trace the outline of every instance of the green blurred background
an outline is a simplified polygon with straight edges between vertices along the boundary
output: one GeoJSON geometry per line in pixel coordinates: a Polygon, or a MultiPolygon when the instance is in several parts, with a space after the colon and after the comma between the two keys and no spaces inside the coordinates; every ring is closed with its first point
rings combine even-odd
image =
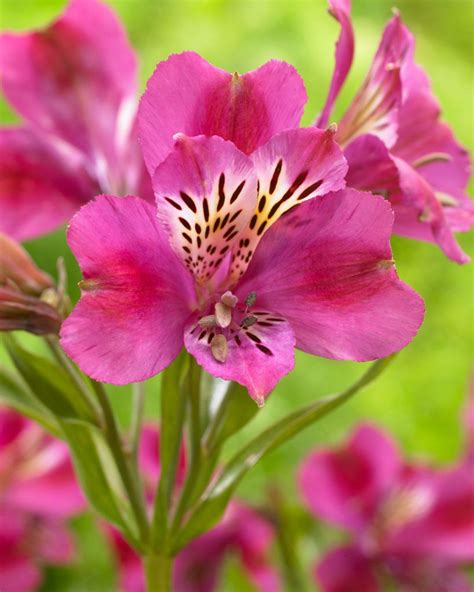
{"type": "MultiPolygon", "coordinates": [[[[341,441],[360,420],[370,420],[389,429],[407,455],[439,463],[453,462],[463,450],[463,432],[460,421],[473,361],[473,315],[474,289],[472,265],[461,267],[447,260],[435,246],[393,238],[393,247],[400,276],[425,297],[427,313],[425,322],[415,341],[404,350],[386,373],[342,409],[320,422],[268,457],[243,481],[238,494],[259,504],[264,502],[269,483],[277,484],[293,502],[297,496],[294,478],[299,462],[312,447],[341,441]]],[[[191,48],[222,68],[244,72],[274,57],[293,63],[304,78],[310,98],[303,121],[309,124],[323,104],[333,67],[334,44],[338,31],[335,21],[327,16],[325,0],[218,0],[214,1],[106,0],[120,16],[139,55],[142,87],[158,62],[173,53],[191,48]]],[[[430,74],[435,92],[443,106],[445,119],[452,125],[459,139],[472,150],[473,138],[473,80],[472,73],[474,4],[469,0],[402,0],[396,4],[417,38],[417,60],[430,74]]],[[[255,420],[230,442],[225,454],[230,454],[252,434],[302,404],[348,385],[364,370],[363,365],[330,361],[299,354],[295,371],[282,381],[255,420]]],[[[43,590],[50,592],[113,592],[116,588],[111,558],[90,516],[75,521],[80,555],[72,569],[49,569],[43,590]]],[[[340,114],[364,76],[378,42],[384,24],[390,17],[394,0],[353,0],[356,47],[355,63],[333,118],[340,114]]],[[[65,0],[0,0],[1,29],[23,30],[44,25],[61,11],[65,0]]],[[[78,270],[66,246],[63,229],[45,238],[26,244],[38,264],[54,275],[57,255],[65,255],[71,281],[71,292],[77,297],[78,270]]],[[[252,590],[232,560],[226,569],[222,592],[252,590]]],[[[127,422],[130,405],[129,389],[109,389],[122,421],[127,422]]],[[[159,383],[155,378],[147,386],[147,415],[157,417],[159,405],[159,383]]],[[[298,550],[307,563],[317,554],[317,541],[308,540],[298,550]]],[[[459,237],[464,250],[474,257],[473,235],[459,237]]],[[[16,120],[4,103],[0,105],[2,123],[16,120]]],[[[28,344],[35,348],[34,340],[27,339],[28,344]]]]}

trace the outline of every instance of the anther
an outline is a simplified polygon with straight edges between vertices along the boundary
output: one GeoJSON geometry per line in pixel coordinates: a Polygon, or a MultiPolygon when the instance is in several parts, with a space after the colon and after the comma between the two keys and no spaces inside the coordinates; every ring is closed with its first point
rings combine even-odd
{"type": "Polygon", "coordinates": [[[216,325],[216,319],[215,315],[208,315],[203,317],[198,321],[198,325],[204,327],[212,327],[216,325]]]}
{"type": "Polygon", "coordinates": [[[216,334],[213,338],[211,342],[211,351],[213,356],[216,361],[223,363],[226,361],[228,354],[228,345],[227,340],[224,335],[220,334],[216,334]]]}
{"type": "Polygon", "coordinates": [[[225,328],[229,326],[232,320],[232,310],[228,305],[221,303],[215,303],[215,318],[218,326],[225,328]]]}
{"type": "Polygon", "coordinates": [[[257,296],[256,292],[252,291],[247,296],[245,300],[245,305],[248,307],[250,307],[254,305],[256,301],[257,297],[257,296]]]}
{"type": "Polygon", "coordinates": [[[336,133],[338,128],[337,123],[333,122],[328,126],[326,131],[327,131],[334,134],[336,133]]]}
{"type": "Polygon", "coordinates": [[[251,326],[257,322],[257,317],[251,315],[246,317],[241,321],[240,326],[244,328],[247,328],[251,326]]]}
{"type": "Polygon", "coordinates": [[[231,308],[234,308],[238,301],[238,298],[234,295],[233,295],[231,291],[227,291],[222,295],[221,300],[221,302],[225,305],[231,308]]]}

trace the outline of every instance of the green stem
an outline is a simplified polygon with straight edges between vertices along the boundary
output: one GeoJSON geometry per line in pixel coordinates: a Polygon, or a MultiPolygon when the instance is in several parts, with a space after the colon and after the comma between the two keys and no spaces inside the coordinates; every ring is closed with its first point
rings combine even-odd
{"type": "Polygon", "coordinates": [[[91,383],[96,394],[100,406],[102,410],[105,426],[105,435],[130,502],[137,524],[140,534],[140,539],[142,543],[147,541],[149,528],[144,505],[139,492],[139,487],[127,463],[114,414],[110,405],[107,394],[102,384],[91,379],[91,383]]]}
{"type": "Polygon", "coordinates": [[[130,428],[130,439],[131,455],[135,463],[137,459],[139,447],[142,422],[143,420],[145,396],[145,387],[144,383],[134,383],[132,386],[132,414],[130,428]]]}
{"type": "Polygon", "coordinates": [[[201,397],[200,389],[201,369],[192,357],[191,357],[188,379],[188,393],[190,405],[189,428],[189,468],[185,483],[182,491],[174,517],[172,525],[172,531],[179,529],[183,516],[192,503],[194,490],[199,472],[202,459],[201,436],[202,436],[200,403],[201,397]]]}
{"type": "Polygon", "coordinates": [[[86,384],[83,380],[80,373],[66,355],[59,344],[58,338],[53,336],[46,336],[44,340],[56,360],[65,371],[82,396],[83,401],[91,417],[95,422],[99,413],[97,406],[86,384]]]}
{"type": "Polygon", "coordinates": [[[172,570],[172,558],[168,556],[160,554],[155,555],[148,555],[143,558],[143,565],[145,576],[145,580],[146,584],[145,588],[146,592],[171,592],[172,570]]]}

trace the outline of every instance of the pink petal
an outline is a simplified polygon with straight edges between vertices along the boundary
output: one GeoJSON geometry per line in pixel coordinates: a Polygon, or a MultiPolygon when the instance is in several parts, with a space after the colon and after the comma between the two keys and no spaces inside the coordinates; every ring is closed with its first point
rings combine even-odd
{"type": "Polygon", "coordinates": [[[170,248],[168,241],[156,217],[156,211],[150,204],[136,197],[116,198],[112,196],[101,196],[82,208],[72,221],[68,233],[69,244],[79,262],[85,279],[82,285],[83,293],[80,301],[61,328],[61,341],[64,349],[85,373],[98,380],[121,384],[143,380],[158,373],[174,359],[182,347],[182,333],[194,296],[191,277],[184,269],[170,248]]]}
{"type": "Polygon", "coordinates": [[[216,360],[211,349],[212,340],[217,331],[215,327],[203,327],[198,325],[198,317],[192,319],[185,329],[184,340],[186,348],[206,371],[222,379],[235,381],[246,387],[250,395],[259,405],[263,405],[265,398],[282,378],[293,369],[295,337],[289,324],[278,315],[256,308],[246,311],[238,311],[234,316],[232,325],[227,329],[218,329],[227,338],[228,350],[227,358],[224,362],[216,360]],[[242,326],[243,318],[253,317],[256,321],[249,327],[242,326]]]}
{"type": "Polygon", "coordinates": [[[242,75],[228,73],[210,64],[193,51],[174,55],[159,64],[147,85],[147,89],[140,102],[139,115],[140,138],[147,167],[151,174],[173,147],[173,136],[179,132],[189,136],[204,135],[216,135],[233,142],[242,152],[249,154],[272,137],[276,133],[285,129],[298,127],[307,98],[302,80],[294,68],[288,64],[273,59],[256,70],[242,75]]]}
{"type": "Polygon", "coordinates": [[[200,136],[193,138],[181,136],[177,139],[174,150],[156,170],[153,180],[158,209],[158,217],[169,234],[172,247],[199,283],[204,283],[210,278],[237,241],[241,233],[247,226],[255,208],[257,182],[251,161],[231,143],[220,138],[200,136]]]}
{"type": "Polygon", "coordinates": [[[98,185],[93,181],[75,155],[66,151],[61,153],[29,128],[12,128],[0,129],[0,205],[2,213],[0,220],[0,230],[18,240],[30,239],[50,231],[69,219],[81,205],[98,193],[98,185]]]}
{"type": "Polygon", "coordinates": [[[371,565],[368,559],[355,547],[347,546],[335,549],[326,554],[323,558],[316,566],[314,571],[314,575],[316,582],[321,588],[321,592],[381,592],[371,565]]]}
{"type": "Polygon", "coordinates": [[[359,427],[344,446],[338,449],[324,449],[311,453],[303,463],[299,472],[299,485],[303,496],[310,509],[317,516],[334,523],[357,531],[366,526],[374,514],[379,500],[392,485],[400,466],[400,459],[394,442],[383,432],[369,425],[364,425],[359,427]]]}
{"type": "Polygon", "coordinates": [[[338,145],[334,142],[334,134],[331,129],[324,131],[314,128],[310,128],[285,131],[275,136],[266,144],[255,151],[252,156],[258,179],[258,196],[253,215],[245,232],[241,238],[238,252],[234,254],[231,272],[234,281],[242,276],[246,269],[249,261],[264,233],[287,211],[298,204],[344,187],[347,164],[338,145]]]}
{"type": "Polygon", "coordinates": [[[369,133],[376,135],[389,147],[395,143],[397,138],[398,114],[402,93],[402,88],[400,78],[400,67],[409,52],[413,51],[414,42],[412,36],[402,23],[400,17],[396,14],[385,28],[381,41],[368,74],[355,98],[339,123],[337,138],[342,145],[346,145],[349,141],[362,134],[369,133]]]}
{"type": "Polygon", "coordinates": [[[145,584],[142,563],[139,556],[128,544],[120,533],[109,525],[105,523],[104,528],[105,534],[115,554],[120,584],[120,590],[124,592],[145,592],[145,584]]]}
{"type": "Polygon", "coordinates": [[[4,33],[0,39],[0,67],[2,71],[2,86],[7,99],[18,112],[37,127],[65,141],[91,157],[93,162],[112,158],[116,147],[116,139],[119,134],[119,115],[121,110],[128,110],[136,88],[135,76],[136,68],[135,57],[118,20],[106,4],[95,0],[71,0],[62,15],[44,30],[23,34],[4,33]]]}
{"type": "Polygon", "coordinates": [[[20,466],[17,477],[5,493],[5,499],[17,507],[30,512],[47,516],[64,517],[70,516],[85,509],[85,501],[75,477],[67,447],[61,442],[47,437],[47,444],[42,446],[33,458],[24,458],[26,468],[23,472],[20,466]],[[30,473],[27,468],[31,466],[30,473]]]}
{"type": "Polygon", "coordinates": [[[326,126],[334,104],[351,68],[354,52],[354,35],[350,16],[351,8],[351,0],[329,0],[329,12],[339,23],[341,28],[336,46],[335,55],[335,66],[327,98],[321,113],[317,120],[316,125],[322,128],[326,126]]]}
{"type": "Polygon", "coordinates": [[[423,303],[419,296],[398,279],[393,264],[389,241],[393,218],[389,205],[381,198],[352,190],[347,190],[324,196],[301,205],[277,224],[265,235],[236,291],[236,295],[243,299],[250,292],[256,292],[258,306],[268,310],[276,311],[290,323],[296,335],[297,347],[312,354],[331,358],[365,361],[386,356],[406,346],[415,335],[423,319],[423,303]]]}
{"type": "Polygon", "coordinates": [[[462,466],[435,475],[428,492],[432,499],[425,511],[404,526],[399,532],[395,533],[387,544],[392,552],[438,557],[448,560],[460,562],[474,561],[474,476],[470,466],[462,466]]]}
{"type": "Polygon", "coordinates": [[[0,589],[3,592],[34,592],[39,589],[42,579],[42,575],[39,569],[34,563],[32,559],[21,555],[10,556],[6,556],[0,557],[0,589]]]}
{"type": "Polygon", "coordinates": [[[35,535],[35,549],[34,547],[35,558],[50,564],[65,564],[71,562],[74,556],[75,548],[73,539],[65,524],[58,520],[53,520],[43,520],[37,525],[35,535]]]}

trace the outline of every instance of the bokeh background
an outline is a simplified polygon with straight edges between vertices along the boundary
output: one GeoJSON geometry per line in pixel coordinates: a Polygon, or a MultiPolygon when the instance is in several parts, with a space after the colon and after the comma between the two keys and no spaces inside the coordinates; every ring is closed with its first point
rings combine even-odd
{"type": "MultiPolygon", "coordinates": [[[[461,267],[447,260],[435,246],[394,237],[393,244],[399,275],[424,297],[427,311],[425,323],[413,343],[400,354],[390,368],[372,385],[338,411],[301,434],[290,443],[266,458],[241,484],[238,495],[263,505],[270,483],[280,488],[291,504],[298,500],[294,478],[299,462],[312,447],[341,441],[355,423],[365,420],[376,422],[394,434],[406,455],[441,464],[455,461],[464,444],[460,418],[473,368],[474,339],[473,330],[474,278],[471,265],[461,267]]],[[[339,27],[326,13],[325,0],[105,0],[120,16],[139,55],[142,88],[157,62],[178,51],[193,49],[221,68],[243,72],[255,68],[270,58],[279,58],[294,64],[305,80],[310,99],[302,122],[309,124],[323,104],[333,67],[333,50],[339,27]]],[[[473,45],[474,3],[470,0],[399,0],[396,4],[417,38],[417,61],[426,68],[443,107],[444,117],[453,127],[458,138],[471,150],[473,143],[473,45]]],[[[254,421],[228,443],[228,456],[254,433],[299,406],[348,385],[364,370],[363,365],[315,358],[299,353],[295,371],[282,381],[254,421]]],[[[80,553],[72,568],[48,570],[43,590],[50,592],[115,592],[113,561],[91,517],[81,517],[74,523],[80,553]]],[[[342,112],[364,76],[376,48],[384,24],[390,17],[394,0],[353,0],[356,47],[355,63],[338,104],[334,119],[342,112]]],[[[65,0],[0,0],[1,29],[22,30],[44,26],[62,10],[65,0]]],[[[27,247],[39,265],[54,275],[57,256],[65,256],[70,278],[71,294],[77,299],[79,274],[61,229],[48,237],[29,242],[27,247]]],[[[222,592],[243,592],[251,588],[232,560],[226,569],[222,592]]],[[[110,388],[110,394],[123,422],[128,422],[131,396],[127,388],[110,388]]],[[[159,415],[159,381],[155,379],[147,383],[147,414],[150,419],[159,415]]],[[[315,536],[300,544],[298,552],[306,563],[317,555],[319,527],[314,529],[315,536]]],[[[464,250],[474,257],[473,234],[459,237],[464,250]]],[[[0,103],[1,123],[16,121],[5,102],[0,103]]],[[[38,347],[34,339],[25,338],[29,347],[38,347]]],[[[0,349],[2,361],[6,354],[0,349]]]]}

